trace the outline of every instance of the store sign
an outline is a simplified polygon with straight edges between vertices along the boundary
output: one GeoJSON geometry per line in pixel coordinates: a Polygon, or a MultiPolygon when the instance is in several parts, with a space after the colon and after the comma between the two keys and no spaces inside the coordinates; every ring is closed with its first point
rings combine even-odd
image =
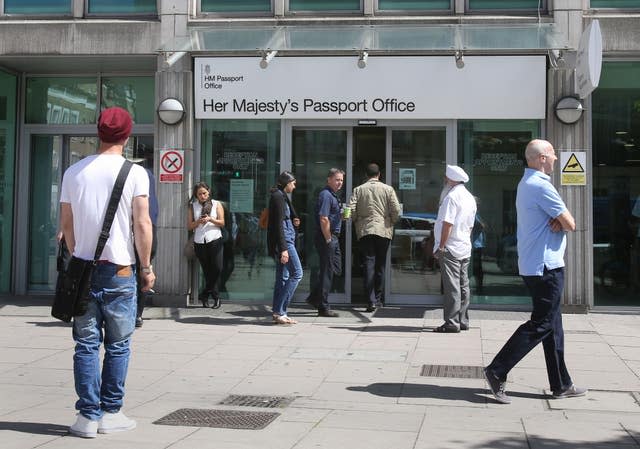
{"type": "Polygon", "coordinates": [[[258,57],[195,58],[194,78],[195,96],[194,106],[196,119],[240,118],[245,119],[287,119],[294,118],[327,119],[347,118],[355,119],[545,119],[546,63],[544,56],[465,56],[465,66],[458,70],[453,56],[410,57],[370,56],[364,69],[357,67],[357,57],[277,57],[271,61],[266,69],[260,69],[258,57]]]}

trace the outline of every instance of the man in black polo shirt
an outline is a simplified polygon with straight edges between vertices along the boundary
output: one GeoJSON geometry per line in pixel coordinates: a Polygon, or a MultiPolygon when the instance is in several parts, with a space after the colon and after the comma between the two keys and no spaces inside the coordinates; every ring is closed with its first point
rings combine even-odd
{"type": "Polygon", "coordinates": [[[344,171],[336,168],[331,168],[328,174],[326,187],[319,194],[315,209],[315,218],[317,227],[314,239],[314,243],[319,256],[319,263],[318,278],[311,293],[306,301],[318,309],[318,316],[329,317],[338,317],[337,313],[331,310],[328,300],[328,295],[331,289],[334,273],[341,273],[341,255],[338,237],[341,230],[342,219],[340,211],[340,205],[336,194],[342,187],[344,180],[344,171]]]}

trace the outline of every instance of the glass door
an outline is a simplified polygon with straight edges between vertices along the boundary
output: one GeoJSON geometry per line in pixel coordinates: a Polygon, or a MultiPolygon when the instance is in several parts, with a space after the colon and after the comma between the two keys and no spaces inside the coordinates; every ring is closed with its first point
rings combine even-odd
{"type": "Polygon", "coordinates": [[[440,270],[433,256],[433,229],[438,209],[440,193],[442,189],[447,155],[447,136],[446,127],[427,129],[391,129],[388,134],[391,145],[391,173],[392,183],[402,207],[401,220],[396,224],[390,251],[390,262],[387,275],[389,298],[386,304],[427,303],[441,303],[441,293],[440,270]]]}
{"type": "MultiPolygon", "coordinates": [[[[28,226],[29,230],[27,288],[31,291],[54,291],[56,278],[57,234],[59,228],[59,200],[62,177],[67,167],[90,155],[95,154],[98,147],[98,139],[94,136],[77,136],[57,134],[30,134],[30,149],[28,226]]],[[[149,168],[153,168],[153,136],[148,136],[130,137],[124,155],[135,162],[147,164],[149,168]]]]}
{"type": "MultiPolygon", "coordinates": [[[[292,196],[294,206],[301,220],[297,246],[304,272],[304,276],[297,290],[296,300],[303,300],[311,290],[313,281],[317,278],[318,263],[317,252],[314,247],[314,233],[318,230],[314,211],[318,194],[325,186],[329,169],[334,167],[345,170],[348,165],[347,155],[351,153],[352,128],[311,128],[293,127],[291,133],[291,168],[297,180],[297,186],[292,196]]],[[[329,299],[331,304],[350,302],[349,283],[344,279],[350,279],[351,273],[350,261],[344,249],[349,246],[351,239],[344,226],[340,238],[344,269],[342,275],[334,277],[333,285],[329,299]]],[[[346,197],[345,192],[350,190],[350,186],[346,186],[337,193],[339,200],[343,203],[346,197]]]]}

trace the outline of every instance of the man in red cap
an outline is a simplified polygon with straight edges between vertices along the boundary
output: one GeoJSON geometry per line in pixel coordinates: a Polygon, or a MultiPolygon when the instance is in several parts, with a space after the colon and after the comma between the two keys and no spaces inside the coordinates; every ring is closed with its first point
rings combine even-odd
{"type": "MultiPolygon", "coordinates": [[[[137,423],[123,414],[120,410],[123,404],[124,388],[130,355],[130,340],[135,327],[136,313],[136,277],[134,244],[140,259],[143,290],[147,291],[153,287],[155,277],[150,262],[152,239],[152,228],[149,213],[149,179],[143,168],[133,164],[126,180],[107,242],[93,273],[88,310],[84,315],[73,317],[73,337],[75,342],[74,367],[75,388],[78,398],[75,406],[78,411],[76,422],[70,427],[70,433],[81,437],[94,438],[99,433],[111,433],[134,429],[137,423]],[[103,341],[105,353],[101,372],[99,350],[103,341]]],[[[68,168],[64,174],[61,191],[61,228],[70,252],[76,257],[86,260],[93,259],[109,200],[118,174],[124,162],[123,151],[132,129],[132,121],[128,111],[113,106],[104,110],[98,119],[98,133],[100,140],[98,154],[86,157],[68,168]]]]}

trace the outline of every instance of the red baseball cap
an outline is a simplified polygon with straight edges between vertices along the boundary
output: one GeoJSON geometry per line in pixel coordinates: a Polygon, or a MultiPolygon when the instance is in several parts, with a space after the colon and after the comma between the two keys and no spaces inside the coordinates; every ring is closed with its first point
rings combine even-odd
{"type": "Polygon", "coordinates": [[[131,133],[132,127],[132,120],[130,115],[125,109],[118,107],[111,107],[103,110],[100,114],[97,127],[100,140],[107,143],[118,143],[128,138],[131,133]]]}

